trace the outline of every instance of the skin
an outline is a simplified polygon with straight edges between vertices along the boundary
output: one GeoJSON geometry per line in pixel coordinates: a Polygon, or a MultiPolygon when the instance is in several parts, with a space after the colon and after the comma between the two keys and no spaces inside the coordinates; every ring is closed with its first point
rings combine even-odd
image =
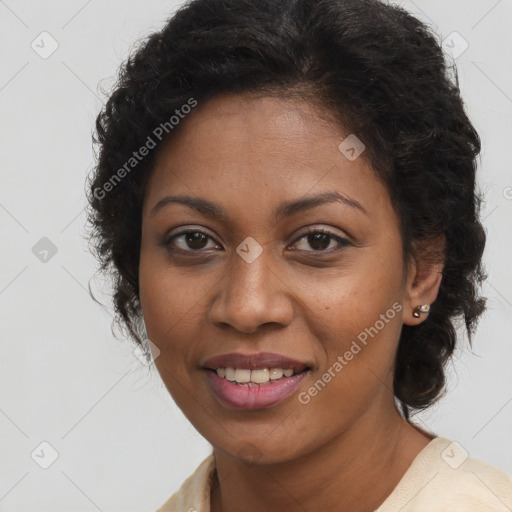
{"type": "Polygon", "coordinates": [[[393,366],[402,324],[415,325],[426,319],[411,316],[414,306],[435,302],[441,280],[441,265],[428,267],[412,258],[405,273],[399,224],[388,193],[363,155],[351,162],[337,148],[350,133],[302,100],[230,95],[218,97],[198,106],[159,152],[144,198],[140,270],[140,298],[148,336],[161,350],[155,364],[171,396],[197,430],[213,445],[216,463],[211,500],[212,512],[306,510],[310,512],[329,510],[359,512],[375,510],[395,487],[416,456],[432,438],[401,418],[393,401],[393,366]],[[264,351],[281,353],[314,366],[296,393],[275,406],[257,410],[237,410],[221,405],[211,390],[201,363],[216,355],[233,352],[256,353],[264,351]],[[404,306],[330,382],[305,405],[297,397],[319,379],[349,347],[358,334],[374,324],[395,302],[404,306]],[[339,202],[326,203],[277,221],[273,212],[282,203],[334,190],[359,202],[366,212],[339,202]],[[212,217],[174,202],[152,213],[159,200],[171,194],[205,198],[225,209],[228,219],[212,217]],[[235,250],[248,237],[254,238],[264,250],[256,260],[248,264],[235,250]],[[352,243],[344,247],[328,236],[323,247],[304,234],[320,227],[352,243]],[[169,241],[170,235],[198,227],[211,237],[187,245],[185,235],[169,241]]]}

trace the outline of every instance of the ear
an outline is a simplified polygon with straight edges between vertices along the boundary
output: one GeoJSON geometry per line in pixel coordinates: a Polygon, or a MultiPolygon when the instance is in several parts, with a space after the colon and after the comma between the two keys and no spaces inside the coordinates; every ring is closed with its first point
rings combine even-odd
{"type": "Polygon", "coordinates": [[[420,313],[419,319],[413,316],[413,309],[421,305],[430,305],[436,300],[442,279],[442,273],[444,266],[445,244],[445,237],[443,235],[432,241],[417,243],[413,246],[415,255],[410,258],[407,278],[404,293],[404,302],[403,323],[407,325],[417,325],[427,319],[428,313],[420,313]]]}

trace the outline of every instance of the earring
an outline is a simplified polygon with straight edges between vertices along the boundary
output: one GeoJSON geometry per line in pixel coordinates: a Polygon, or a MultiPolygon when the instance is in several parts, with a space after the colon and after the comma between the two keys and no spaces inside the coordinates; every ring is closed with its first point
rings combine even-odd
{"type": "Polygon", "coordinates": [[[419,318],[421,313],[428,313],[430,309],[430,305],[426,304],[424,305],[420,305],[414,308],[413,311],[413,317],[418,318],[419,318]]]}

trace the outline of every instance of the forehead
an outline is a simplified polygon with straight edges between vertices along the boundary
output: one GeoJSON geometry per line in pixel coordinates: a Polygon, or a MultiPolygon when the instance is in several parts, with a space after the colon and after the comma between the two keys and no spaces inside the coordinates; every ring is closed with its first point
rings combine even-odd
{"type": "Polygon", "coordinates": [[[251,200],[254,208],[264,209],[287,198],[294,199],[310,194],[336,190],[357,200],[371,211],[389,207],[389,198],[386,190],[365,158],[364,153],[354,160],[348,159],[338,147],[350,134],[315,106],[302,100],[292,100],[273,97],[257,97],[230,95],[215,98],[197,107],[182,123],[179,130],[160,148],[146,194],[145,211],[165,193],[195,195],[211,198],[225,204],[251,200]]]}

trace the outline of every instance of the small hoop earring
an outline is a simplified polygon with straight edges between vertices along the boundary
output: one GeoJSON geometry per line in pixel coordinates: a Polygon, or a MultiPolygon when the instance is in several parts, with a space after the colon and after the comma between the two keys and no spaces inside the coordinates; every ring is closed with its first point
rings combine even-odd
{"type": "Polygon", "coordinates": [[[414,308],[413,311],[413,317],[418,318],[420,317],[421,313],[428,313],[430,309],[430,305],[426,304],[427,305],[420,305],[414,308]]]}

